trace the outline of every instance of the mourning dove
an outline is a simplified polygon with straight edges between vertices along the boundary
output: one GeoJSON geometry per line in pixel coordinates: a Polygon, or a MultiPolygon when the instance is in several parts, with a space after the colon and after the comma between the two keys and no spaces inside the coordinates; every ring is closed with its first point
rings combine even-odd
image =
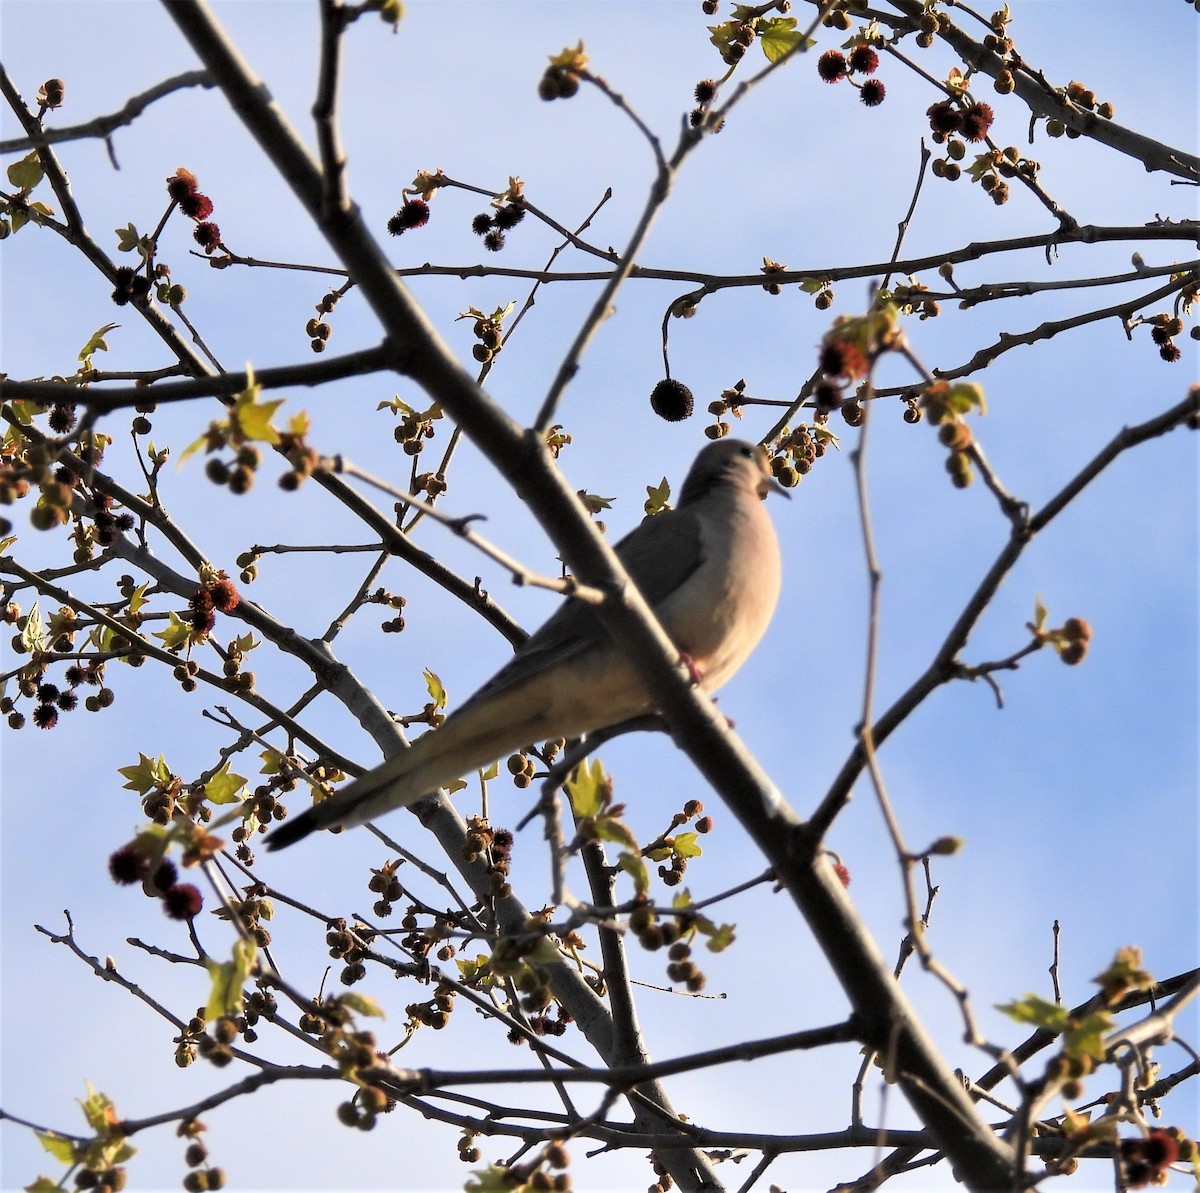
{"type": "MultiPolygon", "coordinates": [[[[442,724],[387,761],[273,831],[267,839],[268,849],[284,848],[319,828],[360,824],[431,795],[441,787],[520,748],[542,740],[576,737],[654,711],[653,703],[633,667],[586,603],[568,599],[516,652],[511,660],[442,724]]],[[[772,477],[764,449],[748,442],[724,439],[708,444],[696,458],[684,482],[675,508],[648,518],[614,547],[618,558],[705,689],[713,692],[735,673],[762,637],[775,609],[782,579],[778,541],[762,500],[772,490],[788,494],[772,477]]]]}

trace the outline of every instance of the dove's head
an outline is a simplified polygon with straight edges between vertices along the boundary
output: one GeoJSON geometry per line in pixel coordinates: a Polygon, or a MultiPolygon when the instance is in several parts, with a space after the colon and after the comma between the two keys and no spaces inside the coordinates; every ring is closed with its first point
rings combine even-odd
{"type": "Polygon", "coordinates": [[[701,498],[718,486],[728,485],[751,490],[760,498],[765,498],[769,492],[776,492],[790,499],[790,494],[772,475],[769,456],[762,446],[743,440],[723,438],[709,444],[700,451],[686,477],[681,490],[678,505],[682,506],[701,498]]]}

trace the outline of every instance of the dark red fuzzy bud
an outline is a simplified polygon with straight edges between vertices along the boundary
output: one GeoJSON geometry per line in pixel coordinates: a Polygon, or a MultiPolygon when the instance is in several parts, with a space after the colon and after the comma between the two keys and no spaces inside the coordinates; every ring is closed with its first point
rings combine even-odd
{"type": "Polygon", "coordinates": [[[831,49],[824,52],[818,59],[817,68],[819,76],[827,83],[834,83],[843,78],[846,73],[847,66],[845,57],[840,50],[831,49]]]}
{"type": "Polygon", "coordinates": [[[872,78],[864,81],[860,90],[860,99],[865,106],[872,107],[877,106],[882,103],[886,95],[886,90],[883,83],[877,79],[872,78]]]}
{"type": "Polygon", "coordinates": [[[854,72],[869,75],[877,69],[879,62],[878,54],[870,45],[860,44],[851,51],[848,60],[849,69],[854,72]]]}
{"type": "Polygon", "coordinates": [[[177,884],[165,891],[162,897],[165,912],[170,918],[178,920],[191,920],[199,913],[203,906],[203,897],[197,887],[191,884],[177,884]]]}

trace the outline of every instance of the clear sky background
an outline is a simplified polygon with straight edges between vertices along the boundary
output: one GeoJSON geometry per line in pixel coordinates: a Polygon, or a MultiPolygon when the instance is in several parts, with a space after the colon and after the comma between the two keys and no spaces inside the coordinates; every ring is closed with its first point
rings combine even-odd
{"type": "MultiPolygon", "coordinates": [[[[1045,651],[1002,678],[1003,711],[983,683],[942,689],[885,745],[881,763],[909,844],[961,835],[965,852],[937,862],[931,945],[971,991],[984,1033],[1011,1045],[1025,1034],[991,1009],[1030,990],[1050,996],[1051,922],[1061,921],[1063,999],[1081,1002],[1118,946],[1139,943],[1157,977],[1197,964],[1197,486],[1195,437],[1180,431],[1125,456],[1059,518],[1009,577],[966,650],[967,663],[1003,657],[1020,647],[1039,595],[1055,623],[1083,615],[1096,631],[1089,659],[1070,669],[1045,651]]],[[[76,1130],[86,1079],[133,1117],[192,1102],[239,1074],[173,1066],[170,1026],[32,929],[61,930],[69,907],[79,941],[180,1014],[206,1001],[205,974],[131,949],[127,936],[186,951],[186,934],[137,893],[109,883],[104,860],[141,820],[115,769],[160,751],[179,775],[199,773],[228,739],[198,713],[217,702],[146,669],[112,676],[119,699],[109,714],[66,716],[53,734],[4,732],[0,864],[0,1106],[44,1125],[76,1130]]],[[[419,168],[497,190],[518,174],[534,203],[571,227],[614,189],[587,235],[598,245],[623,245],[653,174],[646,143],[599,94],[547,105],[535,93],[547,56],[582,38],[594,67],[671,146],[695,82],[720,70],[697,2],[522,3],[412,3],[396,37],[370,18],[349,33],[342,112],[351,190],[378,234],[419,168]]],[[[655,267],[752,274],[766,256],[804,271],[887,260],[912,190],[931,87],[885,61],[886,103],[868,111],[847,85],[820,84],[812,57],[772,76],[689,161],[639,260],[655,267]]],[[[802,815],[815,806],[849,750],[861,700],[867,586],[845,429],[842,444],[773,512],[785,553],[785,595],[766,641],[720,699],[747,744],[802,815]]],[[[989,403],[976,431],[1008,489],[1037,508],[1123,427],[1175,405],[1196,375],[1194,341],[1174,366],[1111,320],[1003,357],[979,376],[989,403]]],[[[890,403],[873,416],[869,477],[884,581],[877,707],[884,708],[924,667],[1007,535],[985,488],[952,489],[931,427],[909,427],[890,403]]],[[[96,141],[60,151],[91,233],[111,251],[118,226],[151,230],[165,206],[164,179],[181,165],[196,173],[230,247],[253,258],[336,265],[217,93],[183,92],[113,137],[119,172],[96,141]]],[[[623,290],[561,406],[573,442],[559,462],[573,485],[616,499],[606,519],[613,534],[637,524],[647,484],[679,481],[703,439],[704,414],[671,426],[650,414],[662,313],[687,284],[638,281],[623,290]]],[[[455,1188],[465,1177],[449,1132],[400,1111],[363,1136],[335,1123],[341,1086],[272,1089],[207,1115],[211,1153],[238,1188],[455,1188]]],[[[1059,85],[1077,77],[1115,105],[1117,121],[1192,152],[1196,146],[1196,13],[1176,0],[1014,0],[1012,33],[1023,56],[1059,85]]],[[[655,1058],[842,1019],[846,1006],[791,906],[759,889],[724,906],[740,940],[705,966],[713,1001],[643,990],[640,1014],[655,1058]]],[[[154,3],[8,2],[0,6],[0,52],[28,101],[49,76],[67,81],[61,125],[118,109],[131,94],[197,64],[166,14],[154,3]]],[[[50,234],[30,228],[0,245],[0,367],[13,378],[68,373],[90,334],[116,320],[102,368],[158,368],[165,353],[131,310],[112,307],[104,279],[50,234]]],[[[831,314],[798,292],[725,291],[672,327],[672,372],[695,390],[699,409],[742,377],[753,395],[787,400],[801,387],[831,315],[862,311],[866,283],[840,283],[831,314]]],[[[382,637],[363,615],[337,640],[338,653],[393,709],[416,711],[430,666],[460,702],[506,658],[500,638],[396,562],[384,582],[410,598],[404,635],[382,637]]],[[[306,273],[207,269],[175,217],[160,250],[189,294],[186,310],[227,369],[305,361],[305,325],[326,284],[306,273]]],[[[784,1133],[845,1127],[857,1048],[710,1071],[669,1085],[678,1108],[705,1126],[784,1133]]],[[[249,545],[366,540],[315,486],[281,495],[270,464],[245,499],[208,485],[196,460],[164,477],[164,500],[208,556],[229,569],[249,545]]],[[[1195,192],[1086,141],[1048,141],[1038,132],[1043,185],[1083,225],[1197,216],[1195,192]]],[[[318,19],[307,3],[218,3],[217,15],[310,143],[318,19]]],[[[407,472],[378,401],[424,401],[413,386],[375,377],[278,395],[313,417],[312,443],[396,478],[407,472]]],[[[530,422],[596,288],[546,286],[486,384],[517,420],[530,422]]],[[[1002,208],[968,185],[930,179],[903,246],[906,256],[1051,230],[1047,212],[1017,188],[1002,208]]],[[[907,325],[914,349],[929,366],[956,367],[986,342],[1152,289],[1054,293],[907,325]]],[[[383,853],[367,832],[321,838],[260,862],[263,879],[339,913],[370,912],[364,879],[383,853]]],[[[829,839],[854,875],[850,892],[889,958],[902,936],[898,873],[872,795],[863,784],[829,839]]],[[[316,637],[345,605],[362,575],[356,556],[267,557],[249,597],[316,637]]],[[[682,755],[657,736],[604,750],[635,833],[650,840],[684,799],[710,795],[682,755]]],[[[538,571],[553,571],[555,550],[472,447],[456,462],[450,509],[488,512],[487,534],[538,571]]],[[[1130,245],[1065,247],[1049,266],[1037,252],[957,267],[960,285],[1125,272],[1130,245]]],[[[435,197],[430,225],[391,244],[397,266],[477,261],[469,220],[485,203],[450,190],[435,197]]],[[[527,281],[424,278],[411,285],[442,334],[468,359],[471,329],[456,313],[524,300],[527,281]]],[[[701,899],[761,872],[763,862],[713,797],[717,826],[686,884],[701,899]]],[[[501,570],[428,523],[420,543],[484,584],[530,629],[554,608],[552,595],[509,587],[501,570]]],[[[987,1058],[964,1047],[953,999],[911,966],[904,983],[954,1065],[979,1075],[987,1058]]],[[[463,1009],[448,1033],[418,1032],[404,1063],[466,1068],[490,1034],[463,1009]]],[[[867,1170],[870,1155],[781,1158],[769,1178],[792,1190],[824,1188],[867,1170]]],[[[184,1150],[170,1129],[139,1136],[130,1187],[178,1188],[184,1150]]],[[[315,989],[328,962],[308,924],[283,917],[270,927],[293,981],[315,989]]],[[[27,1133],[5,1126],[0,1185],[12,1190],[57,1167],[27,1133]]],[[[650,1172],[636,1154],[585,1163],[574,1147],[576,1188],[644,1188],[650,1172]]],[[[557,238],[527,218],[490,264],[540,268],[557,238]]],[[[156,413],[152,438],[178,452],[214,417],[210,403],[156,413]]],[[[518,841],[519,893],[534,908],[548,898],[548,875],[533,828],[518,841]]],[[[352,295],[336,311],[331,352],[374,343],[374,322],[352,295]]],[[[317,730],[366,765],[374,748],[343,711],[324,706],[317,730]]],[[[1028,110],[985,90],[998,143],[1027,146],[1028,110]]],[[[303,676],[282,664],[256,667],[263,690],[282,705],[302,690],[303,676]]],[[[1200,1117],[1194,1083],[1168,1100],[1168,1119],[1194,1132],[1200,1117]]],[[[416,991],[371,980],[363,987],[389,1000],[393,1032],[416,991]]],[[[17,555],[51,566],[59,547],[24,527],[17,555]]],[[[1185,242],[1137,245],[1152,267],[1196,256],[1185,242]]],[[[498,784],[492,817],[515,824],[530,801],[498,784]]],[[[311,1053],[273,1035],[267,1051],[280,1062],[311,1063],[311,1053]]],[[[662,958],[636,955],[637,976],[662,984],[662,958]]],[[[398,814],[387,827],[420,851],[420,830],[398,814]]],[[[739,434],[763,435],[773,416],[750,408],[739,434]]],[[[112,418],[113,460],[127,458],[127,422],[112,418]]],[[[1095,1165],[1072,1188],[1111,1188],[1111,1174],[1095,1165]]],[[[897,1188],[949,1187],[949,1172],[895,1183],[897,1188]]],[[[888,1126],[912,1121],[894,1095],[882,1113],[888,1126]]],[[[514,1065],[527,1054],[493,1046],[487,1064],[514,1065]]],[[[882,385],[916,380],[897,362],[885,363],[882,385]]],[[[919,60],[935,76],[951,63],[936,49],[919,60]]],[[[214,953],[227,947],[218,924],[200,929],[214,953]]],[[[880,1121],[880,1089],[869,1088],[867,1119],[880,1121]]],[[[1163,1050],[1164,1072],[1185,1064],[1181,1049],[1163,1050]]],[[[482,1141],[485,1159],[507,1155],[506,1141],[482,1141]]],[[[564,254],[560,268],[594,268],[590,259],[564,254]]],[[[19,132],[6,111],[0,137],[19,132]]]]}

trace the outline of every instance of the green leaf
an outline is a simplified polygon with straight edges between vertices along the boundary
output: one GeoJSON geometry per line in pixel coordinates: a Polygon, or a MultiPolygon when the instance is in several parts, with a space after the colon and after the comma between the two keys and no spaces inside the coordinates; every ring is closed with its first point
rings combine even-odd
{"type": "Polygon", "coordinates": [[[377,1018],[386,1018],[385,1013],[377,1001],[368,995],[357,993],[346,993],[341,995],[339,1000],[342,1005],[360,1015],[377,1018]]]}
{"type": "Polygon", "coordinates": [[[85,1082],[89,1096],[80,1103],[82,1109],[89,1126],[98,1133],[109,1134],[118,1117],[115,1112],[114,1103],[104,1094],[96,1090],[89,1082],[85,1082]]]}
{"type": "Polygon", "coordinates": [[[59,1182],[56,1182],[47,1177],[39,1176],[33,1183],[24,1187],[24,1193],[62,1193],[63,1187],[59,1182]]]}
{"type": "Polygon", "coordinates": [[[1035,601],[1035,609],[1034,626],[1035,630],[1040,631],[1044,628],[1048,618],[1048,611],[1042,602],[1039,594],[1035,601]]]}
{"type": "Polygon", "coordinates": [[[206,958],[205,963],[211,979],[211,987],[205,1010],[205,1019],[211,1021],[224,1016],[235,1015],[242,1010],[244,1002],[243,987],[255,964],[256,945],[251,941],[240,938],[234,942],[231,960],[219,962],[212,958],[206,958]]]}
{"type": "Polygon", "coordinates": [[[594,515],[604,510],[610,509],[615,498],[606,498],[583,490],[579,490],[577,495],[589,513],[594,515]]]}
{"type": "Polygon", "coordinates": [[[1064,1051],[1068,1057],[1089,1056],[1098,1061],[1103,1060],[1105,1055],[1104,1037],[1112,1026],[1112,1016],[1106,1012],[1101,1011],[1086,1015],[1083,1019],[1071,1022],[1065,1034],[1064,1051]]]}
{"type": "Polygon", "coordinates": [[[629,828],[624,823],[612,816],[602,816],[595,819],[592,826],[594,833],[598,838],[633,849],[637,849],[637,842],[629,828]]]}
{"type": "Polygon", "coordinates": [[[1066,1008],[1034,994],[1029,994],[1022,1000],[1008,1004],[996,1005],[998,1010],[1020,1023],[1025,1023],[1057,1033],[1063,1031],[1067,1026],[1070,1017],[1066,1008]]]}
{"type": "Polygon", "coordinates": [[[247,387],[235,398],[234,417],[243,435],[249,440],[265,442],[275,445],[280,442],[278,431],[271,425],[271,419],[276,410],[284,404],[282,399],[259,403],[257,399],[262,388],[254,379],[253,369],[247,364],[247,387]]]}
{"type": "Polygon", "coordinates": [[[437,674],[427,668],[423,670],[427,691],[436,709],[442,709],[446,707],[448,695],[437,674]]]}
{"type": "Polygon", "coordinates": [[[673,839],[673,850],[676,855],[683,858],[693,858],[702,856],[703,850],[699,843],[699,834],[695,832],[678,833],[673,839]]]}
{"type": "Polygon", "coordinates": [[[646,515],[651,516],[660,512],[666,508],[670,495],[670,486],[665,476],[657,486],[646,486],[648,496],[643,508],[646,515]]]}
{"type": "Polygon", "coordinates": [[[34,150],[23,158],[9,166],[7,173],[8,180],[24,194],[28,193],[42,180],[44,173],[38,152],[34,150]]]}
{"type": "Polygon", "coordinates": [[[760,21],[758,28],[760,45],[767,60],[773,63],[778,61],[804,43],[803,49],[811,48],[815,43],[814,39],[805,37],[797,28],[797,20],[793,17],[777,17],[760,21]]]}
{"type": "Polygon", "coordinates": [[[165,630],[154,632],[152,636],[161,639],[166,650],[176,650],[182,648],[190,639],[194,631],[192,626],[172,610],[169,614],[168,626],[165,630]]]}
{"type": "Polygon", "coordinates": [[[9,548],[18,541],[18,536],[11,535],[0,539],[0,556],[7,555],[9,548]]]}
{"type": "Polygon", "coordinates": [[[266,749],[259,755],[263,762],[259,772],[266,775],[280,774],[284,769],[284,757],[280,752],[273,749],[266,749]]]}
{"type": "Polygon", "coordinates": [[[735,942],[735,924],[722,924],[709,933],[706,945],[707,949],[714,953],[719,953],[735,942]]]}
{"type": "Polygon", "coordinates": [[[96,351],[108,351],[108,346],[104,338],[107,333],[120,326],[116,323],[107,323],[95,332],[80,351],[77,358],[86,367],[90,367],[92,357],[96,351]]]}
{"type": "Polygon", "coordinates": [[[238,802],[247,784],[247,779],[239,775],[230,772],[227,760],[205,785],[205,796],[210,803],[220,805],[238,802]]]}
{"type": "Polygon", "coordinates": [[[496,779],[499,772],[499,763],[495,762],[488,767],[480,769],[479,774],[481,781],[486,782],[496,779]]]}
{"type": "Polygon", "coordinates": [[[975,382],[958,382],[951,386],[947,399],[947,404],[957,413],[961,415],[969,413],[976,408],[981,416],[986,415],[986,403],[983,387],[975,382]]]}
{"type": "Polygon", "coordinates": [[[611,784],[598,757],[580,763],[564,786],[574,812],[577,817],[596,817],[604,806],[606,796],[611,794],[611,784]]]}
{"type": "Polygon", "coordinates": [[[118,768],[118,773],[128,779],[122,788],[134,791],[140,795],[145,795],[157,785],[168,783],[172,775],[162,754],[157,759],[153,759],[139,752],[139,763],[133,766],[118,768]]]}
{"type": "Polygon", "coordinates": [[[123,252],[130,252],[135,250],[139,245],[141,238],[134,224],[130,222],[125,228],[118,228],[114,230],[117,237],[118,251],[123,252]]]}
{"type": "Polygon", "coordinates": [[[510,1170],[504,1165],[494,1164],[483,1170],[475,1170],[472,1179],[468,1179],[464,1187],[467,1193],[513,1193],[517,1187],[510,1178],[510,1170]]]}
{"type": "MultiPolygon", "coordinates": [[[[77,1145],[74,1141],[53,1131],[35,1131],[36,1136],[46,1151],[50,1153],[55,1159],[64,1164],[71,1164],[75,1162],[77,1145]]],[[[57,1185],[50,1186],[57,1190],[57,1185]]]]}
{"type": "Polygon", "coordinates": [[[643,859],[632,852],[624,851],[618,856],[617,869],[629,874],[633,880],[636,894],[645,894],[649,890],[650,878],[648,869],[643,859]]]}
{"type": "Polygon", "coordinates": [[[26,650],[31,653],[47,651],[49,644],[46,637],[45,625],[36,600],[32,606],[27,616],[25,625],[21,632],[21,641],[26,650]]]}

